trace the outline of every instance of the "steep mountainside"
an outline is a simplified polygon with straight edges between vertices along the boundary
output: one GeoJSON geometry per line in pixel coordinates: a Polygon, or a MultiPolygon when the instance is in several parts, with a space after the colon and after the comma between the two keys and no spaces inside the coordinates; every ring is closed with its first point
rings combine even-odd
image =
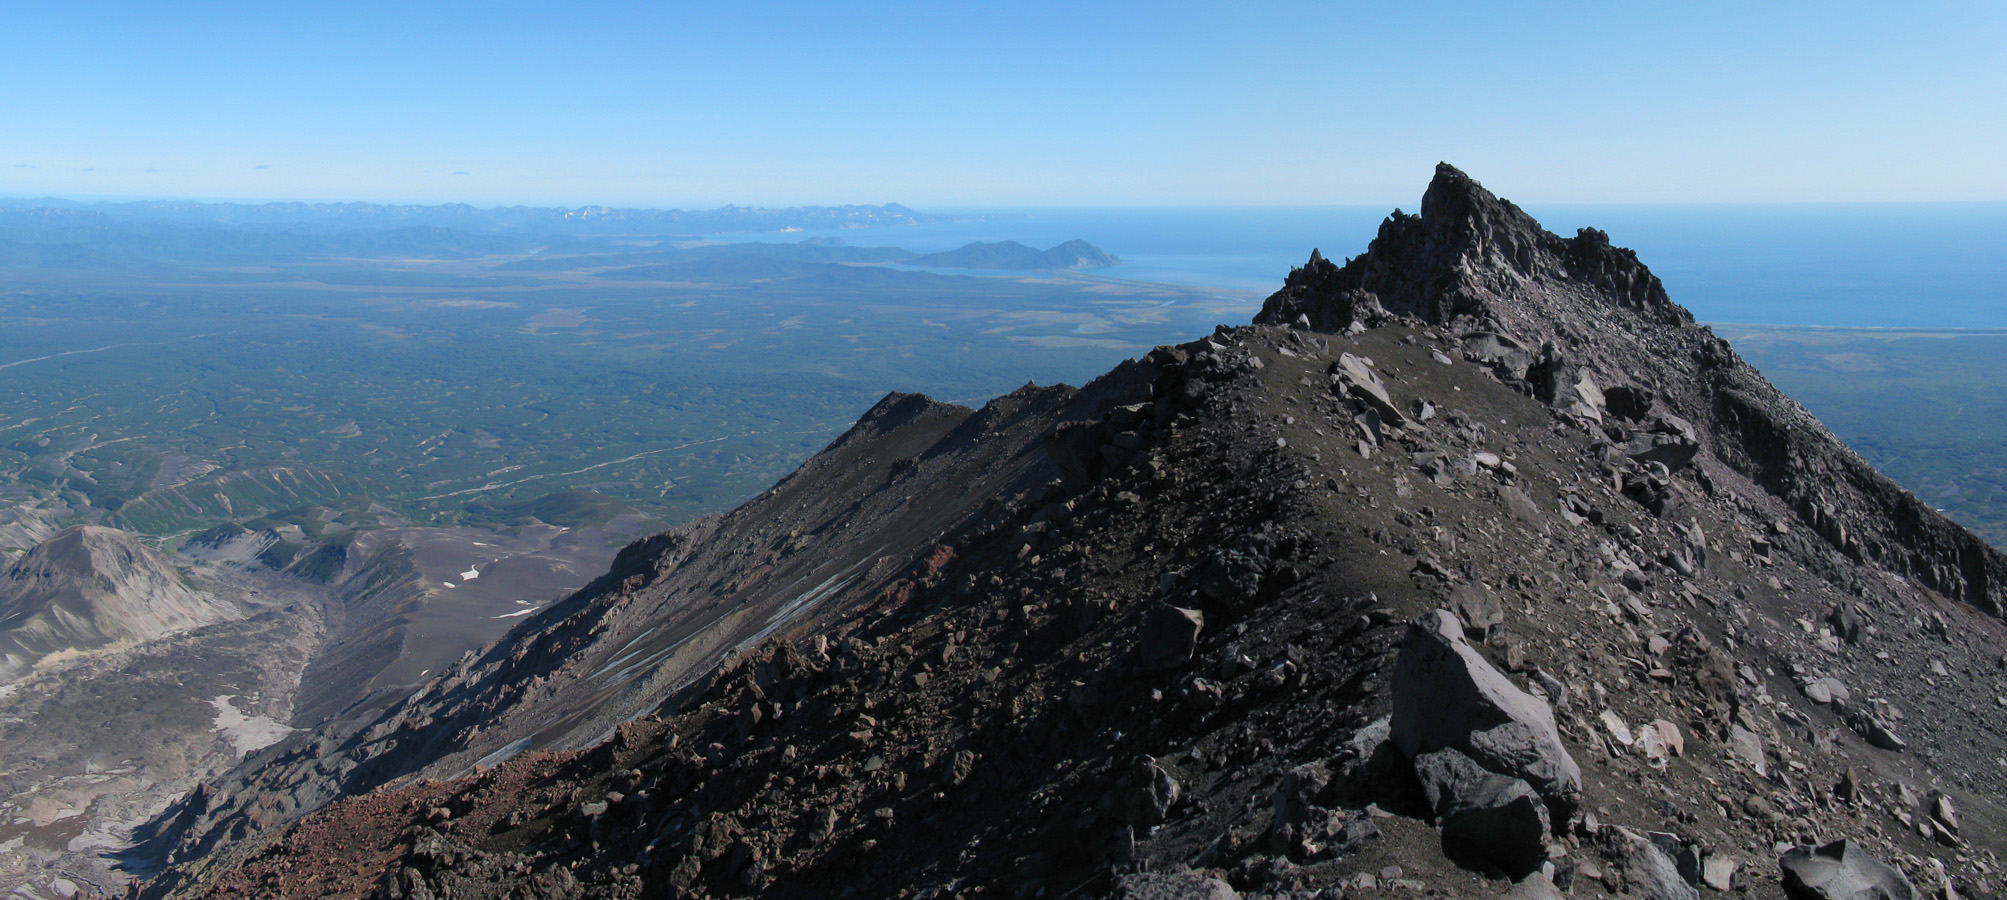
{"type": "Polygon", "coordinates": [[[530,619],[486,653],[470,656],[379,718],[350,718],[276,748],[191,801],[176,829],[186,841],[177,858],[192,858],[250,827],[284,823],[335,798],[367,790],[406,774],[450,775],[530,749],[577,748],[601,741],[624,721],[652,711],[735,649],[881,595],[912,590],[912,573],[946,564],[939,544],[999,514],[992,498],[1036,488],[1050,473],[1039,442],[1060,421],[1092,412],[1110,389],[1081,394],[1069,388],[1026,388],[973,411],[911,395],[891,395],[799,471],[730,515],[704,519],[628,547],[605,576],[572,598],[530,619]]]}
{"type": "Polygon", "coordinates": [[[972,411],[896,394],[790,478],[740,509],[628,547],[610,573],[368,723],[339,723],[272,748],[203,788],[162,824],[173,864],[145,893],[181,897],[869,897],[1636,896],[1688,900],[1701,892],[1824,898],[1996,895],[2007,838],[2006,624],[1998,618],[2000,556],[1889,485],[1667,298],[1647,269],[1596,231],[1559,239],[1452,168],[1441,168],[1417,217],[1394,215],[1366,254],[1340,268],[1314,254],[1250,325],[1151,353],[1078,390],[1027,388],[972,411]]]}
{"type": "Polygon", "coordinates": [[[43,656],[65,650],[86,650],[117,642],[142,642],[242,615],[232,602],[192,590],[168,560],[129,533],[96,526],[78,526],[63,531],[28,552],[0,575],[0,682],[22,676],[43,656]]]}

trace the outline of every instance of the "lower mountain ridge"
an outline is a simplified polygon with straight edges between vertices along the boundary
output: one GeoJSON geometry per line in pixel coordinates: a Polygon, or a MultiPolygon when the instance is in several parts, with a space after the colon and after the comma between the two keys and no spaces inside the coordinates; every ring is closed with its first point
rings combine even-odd
{"type": "Polygon", "coordinates": [[[95,526],[75,526],[32,548],[0,575],[0,682],[18,677],[50,654],[85,651],[116,643],[139,643],[243,615],[233,603],[192,589],[165,556],[145,546],[131,533],[95,526]]]}
{"type": "Polygon", "coordinates": [[[895,393],[791,476],[741,507],[629,545],[605,575],[380,710],[335,718],[251,755],[154,820],[161,873],[133,893],[149,897],[557,898],[564,897],[1645,897],[1940,898],[1999,896],[2007,837],[2007,640],[2000,555],[1881,477],[1670,299],[1644,265],[1592,229],[1561,239],[1454,168],[1439,167],[1417,217],[1395,212],[1366,253],[1339,266],[1313,252],[1251,324],[1153,351],[1080,388],[1027,386],[975,410],[895,393]]]}

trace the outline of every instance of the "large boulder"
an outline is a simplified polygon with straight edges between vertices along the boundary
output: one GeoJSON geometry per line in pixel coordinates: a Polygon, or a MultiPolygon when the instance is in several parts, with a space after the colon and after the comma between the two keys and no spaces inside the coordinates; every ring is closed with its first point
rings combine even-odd
{"type": "Polygon", "coordinates": [[[1340,357],[1331,367],[1334,392],[1359,399],[1377,412],[1384,421],[1397,426],[1405,421],[1405,416],[1392,401],[1386,387],[1375,370],[1362,358],[1349,353],[1341,353],[1340,357]]]}
{"type": "Polygon", "coordinates": [[[1161,669],[1175,667],[1191,659],[1196,649],[1198,636],[1204,625],[1204,615],[1196,610],[1179,608],[1163,602],[1155,602],[1145,612],[1136,650],[1140,664],[1147,669],[1161,669]]]}
{"type": "Polygon", "coordinates": [[[1526,377],[1537,397],[1552,407],[1574,417],[1600,425],[1606,400],[1594,377],[1587,368],[1570,362],[1551,343],[1543,347],[1540,359],[1529,368],[1526,377]]]}
{"type": "Polygon", "coordinates": [[[1488,663],[1465,639],[1460,621],[1451,612],[1439,609],[1426,615],[1410,629],[1410,638],[1395,665],[1390,738],[1410,758],[1452,747],[1488,771],[1527,782],[1563,819],[1572,813],[1580,797],[1581,772],[1561,741],[1548,703],[1521,690],[1488,663]]]}
{"type": "Polygon", "coordinates": [[[1197,873],[1157,873],[1143,872],[1124,876],[1118,881],[1114,895],[1119,900],[1236,900],[1239,895],[1224,881],[1197,873]]]}
{"type": "Polygon", "coordinates": [[[1535,355],[1518,341],[1507,335],[1488,332],[1475,332],[1463,337],[1463,349],[1467,357],[1490,366],[1508,381],[1524,380],[1528,370],[1535,363],[1535,355]]]}
{"type": "Polygon", "coordinates": [[[1788,851],[1780,858],[1785,893],[1796,900],[1915,900],[1915,889],[1897,869],[1851,845],[1850,841],[1844,838],[1819,847],[1800,846],[1788,851]]]}
{"type": "Polygon", "coordinates": [[[1517,880],[1537,870],[1547,858],[1545,842],[1551,827],[1545,802],[1525,781],[1490,772],[1455,749],[1444,748],[1416,757],[1414,769],[1438,822],[1446,849],[1477,854],[1517,880]]]}
{"type": "Polygon", "coordinates": [[[1647,428],[1632,432],[1623,449],[1627,456],[1639,462],[1659,462],[1675,472],[1687,465],[1699,452],[1701,445],[1697,432],[1691,424],[1684,419],[1668,413],[1660,413],[1650,417],[1647,428]]]}
{"type": "Polygon", "coordinates": [[[1151,826],[1162,823],[1180,797],[1181,787],[1169,771],[1159,765],[1149,755],[1138,755],[1107,797],[1109,809],[1116,820],[1130,825],[1151,826]]]}
{"type": "Polygon", "coordinates": [[[1627,894],[1659,900],[1699,900],[1699,891],[1693,882],[1698,878],[1697,870],[1691,880],[1684,874],[1675,858],[1678,849],[1676,840],[1669,835],[1645,836],[1624,827],[1605,824],[1595,832],[1594,839],[1603,856],[1619,868],[1627,894]]]}

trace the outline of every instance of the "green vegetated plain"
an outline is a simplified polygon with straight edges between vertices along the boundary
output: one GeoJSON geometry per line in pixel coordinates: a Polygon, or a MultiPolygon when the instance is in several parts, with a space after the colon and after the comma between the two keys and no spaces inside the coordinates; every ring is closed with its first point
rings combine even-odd
{"type": "MultiPolygon", "coordinates": [[[[896,248],[820,242],[743,244],[462,233],[439,228],[329,235],[207,225],[53,225],[0,219],[0,499],[58,508],[64,521],[98,521],[162,537],[365,496],[416,522],[586,521],[629,506],[670,523],[725,509],[766,487],[825,444],[888,390],[922,391],[950,401],[977,402],[1032,380],[1082,382],[1158,343],[1183,341],[1250,316],[1257,297],[1067,273],[979,277],[876,266],[912,258],[896,248]]],[[[1716,331],[1877,466],[1999,547],[2007,540],[2007,333],[1719,325],[1716,331]]],[[[896,244],[897,227],[858,231],[896,244]]]]}
{"type": "MultiPolygon", "coordinates": [[[[565,242],[561,248],[495,250],[501,239],[470,240],[444,231],[391,243],[397,253],[359,259],[289,252],[286,238],[258,231],[248,254],[228,230],[147,228],[142,241],[114,230],[58,245],[17,227],[13,254],[0,254],[0,475],[19,497],[66,505],[66,518],[103,522],[162,537],[348,497],[368,496],[421,523],[505,521],[527,515],[589,515],[592,502],[562,491],[591,491],[672,522],[727,509],[783,476],[889,390],[922,391],[947,400],[977,402],[1030,381],[1079,383],[1158,343],[1182,341],[1251,315],[1254,298],[1066,273],[1035,277],[965,277],[864,265],[870,248],[565,242]]],[[[298,243],[325,249],[326,236],[298,243]]]]}
{"type": "Polygon", "coordinates": [[[1800,402],[1873,465],[1995,546],[2007,549],[2007,330],[1942,331],[1718,325],[1714,329],[1785,392],[1800,402]]]}

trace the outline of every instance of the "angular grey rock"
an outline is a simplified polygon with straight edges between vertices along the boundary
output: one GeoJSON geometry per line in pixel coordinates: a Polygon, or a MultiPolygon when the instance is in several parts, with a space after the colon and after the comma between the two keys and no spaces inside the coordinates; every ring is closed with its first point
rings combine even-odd
{"type": "Polygon", "coordinates": [[[1181,787],[1170,773],[1147,755],[1140,755],[1134,761],[1129,770],[1114,789],[1111,812],[1118,821],[1135,825],[1154,825],[1162,822],[1181,795],[1181,787]]]}
{"type": "Polygon", "coordinates": [[[1453,590],[1448,600],[1450,607],[1463,622],[1466,634],[1471,638],[1480,639],[1494,627],[1503,624],[1505,618],[1501,604],[1495,596],[1482,588],[1471,584],[1463,584],[1453,590]]]}
{"type": "Polygon", "coordinates": [[[1503,896],[1507,900],[1565,900],[1566,896],[1554,884],[1544,872],[1536,871],[1517,881],[1503,896]]]}
{"type": "Polygon", "coordinates": [[[1499,487],[1499,496],[1513,516],[1525,524],[1544,531],[1546,519],[1539,506],[1523,489],[1513,485],[1499,487]]]}
{"type": "Polygon", "coordinates": [[[1684,538],[1686,550],[1697,568],[1706,568],[1708,564],[1708,547],[1705,533],[1697,520],[1690,520],[1688,525],[1680,529],[1682,537],[1684,538]]]}
{"type": "Polygon", "coordinates": [[[1767,764],[1761,738],[1753,732],[1738,725],[1731,725],[1728,749],[1732,756],[1747,765],[1759,776],[1767,776],[1767,764]]]}
{"type": "Polygon", "coordinates": [[[1410,630],[1409,642],[1398,658],[1392,678],[1394,696],[1389,738],[1410,758],[1445,748],[1454,748],[1487,770],[1525,781],[1564,817],[1572,811],[1580,795],[1580,770],[1561,741],[1548,703],[1523,691],[1492,667],[1466,640],[1456,616],[1444,609],[1425,615],[1410,630]]]}
{"type": "Polygon", "coordinates": [[[1908,746],[1885,722],[1864,710],[1855,708],[1846,717],[1846,722],[1851,728],[1871,745],[1891,752],[1902,752],[1908,746]]]}
{"type": "Polygon", "coordinates": [[[1712,890],[1724,892],[1731,890],[1735,873],[1739,866],[1739,862],[1731,856],[1708,856],[1702,867],[1702,882],[1712,890]]]}
{"type": "Polygon", "coordinates": [[[1543,346],[1539,359],[1527,372],[1526,378],[1532,385],[1535,396],[1563,413],[1600,425],[1602,421],[1601,411],[1607,400],[1589,370],[1565,358],[1552,342],[1543,346]]]}
{"type": "Polygon", "coordinates": [[[1699,900],[1699,891],[1683,875],[1674,859],[1653,840],[1621,826],[1603,825],[1597,834],[1597,841],[1604,854],[1621,866],[1624,878],[1633,893],[1659,900],[1699,900]]]}
{"type": "Polygon", "coordinates": [[[1487,332],[1474,332],[1463,338],[1463,351],[1468,357],[1490,366],[1508,381],[1523,380],[1534,361],[1534,355],[1518,341],[1506,335],[1487,332]]]}
{"type": "Polygon", "coordinates": [[[1933,791],[1929,796],[1927,809],[1937,826],[1953,835],[1957,835],[1960,829],[1958,816],[1950,796],[1942,791],[1933,791]]]}
{"type": "Polygon", "coordinates": [[[1843,773],[1840,781],[1835,789],[1835,797],[1844,802],[1851,803],[1859,802],[1862,798],[1863,779],[1857,767],[1849,766],[1843,773]]]}
{"type": "Polygon", "coordinates": [[[1122,877],[1117,884],[1114,896],[1120,900],[1236,900],[1240,896],[1229,884],[1218,879],[1194,873],[1167,874],[1163,873],[1135,873],[1122,877]]]}
{"type": "Polygon", "coordinates": [[[1159,669],[1173,667],[1188,661],[1196,650],[1198,635],[1203,627],[1204,617],[1202,613],[1159,602],[1153,603],[1145,614],[1137,646],[1138,661],[1145,669],[1159,669]]]}
{"type": "Polygon", "coordinates": [[[1615,384],[1604,389],[1607,410],[1620,418],[1635,421],[1645,421],[1655,408],[1657,401],[1655,393],[1646,388],[1629,384],[1615,384]]]}
{"type": "Polygon", "coordinates": [[[1697,439],[1673,434],[1640,431],[1632,434],[1623,447],[1623,452],[1630,458],[1639,462],[1658,462],[1675,471],[1689,464],[1701,448],[1697,439]]]}
{"type": "Polygon", "coordinates": [[[1518,879],[1536,870],[1547,859],[1545,841],[1551,829],[1546,807],[1541,797],[1524,781],[1490,772],[1455,749],[1445,748],[1415,757],[1415,771],[1435,814],[1446,846],[1476,853],[1518,879]]]}
{"type": "Polygon", "coordinates": [[[1796,900],[1915,900],[1915,889],[1900,872],[1886,863],[1852,846],[1849,840],[1844,838],[1817,848],[1801,846],[1788,851],[1780,859],[1785,893],[1796,900]]]}
{"type": "Polygon", "coordinates": [[[1312,806],[1324,806],[1325,795],[1333,777],[1329,769],[1318,763],[1307,763],[1291,769],[1279,782],[1272,796],[1273,815],[1272,826],[1278,828],[1289,823],[1303,821],[1309,817],[1312,806]]]}
{"type": "Polygon", "coordinates": [[[1408,763],[1390,739],[1390,720],[1383,718],[1362,727],[1346,743],[1336,758],[1334,776],[1326,790],[1335,802],[1358,805],[1392,794],[1408,763]]]}
{"type": "Polygon", "coordinates": [[[1349,353],[1343,353],[1333,367],[1333,375],[1339,392],[1363,401],[1379,413],[1382,420],[1390,424],[1399,425],[1405,421],[1405,416],[1393,403],[1384,384],[1376,372],[1359,357],[1349,353]]]}
{"type": "Polygon", "coordinates": [[[1834,634],[1851,644],[1858,644],[1864,635],[1864,628],[1862,618],[1857,608],[1852,604],[1843,602],[1835,606],[1828,614],[1827,621],[1833,630],[1834,634]]]}
{"type": "Polygon", "coordinates": [[[1669,859],[1674,861],[1676,870],[1681,878],[1690,886],[1699,886],[1701,878],[1701,861],[1698,846],[1684,842],[1679,836],[1669,832],[1648,832],[1646,836],[1669,859]]]}

